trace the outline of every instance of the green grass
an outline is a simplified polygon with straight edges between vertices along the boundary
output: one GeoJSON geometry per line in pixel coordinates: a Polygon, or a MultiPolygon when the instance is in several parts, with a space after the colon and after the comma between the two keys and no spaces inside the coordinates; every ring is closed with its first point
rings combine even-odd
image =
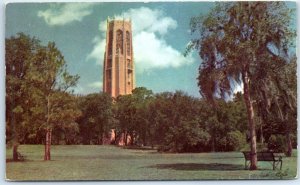
{"type": "MultiPolygon", "coordinates": [[[[22,162],[6,162],[6,178],[10,180],[187,180],[210,179],[291,179],[295,178],[297,171],[297,152],[294,150],[293,157],[287,158],[283,158],[283,166],[282,170],[272,170],[272,164],[268,162],[259,162],[259,170],[254,171],[244,170],[244,159],[242,153],[237,152],[217,153],[197,153],[175,154],[158,153],[152,150],[123,149],[119,147],[111,146],[79,145],[65,145],[53,146],[51,151],[52,157],[52,161],[43,161],[43,151],[44,147],[41,145],[22,145],[18,148],[21,154],[26,156],[26,161],[22,162]]],[[[11,149],[7,149],[6,158],[11,159],[11,149]]]]}

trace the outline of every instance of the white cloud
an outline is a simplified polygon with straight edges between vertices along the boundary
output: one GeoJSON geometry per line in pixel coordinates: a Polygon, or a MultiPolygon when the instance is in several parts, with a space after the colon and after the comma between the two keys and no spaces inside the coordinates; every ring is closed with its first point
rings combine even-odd
{"type": "Polygon", "coordinates": [[[52,26],[55,25],[64,25],[75,21],[79,21],[79,22],[86,16],[91,14],[92,12],[92,3],[66,3],[64,4],[52,4],[50,8],[46,10],[42,11],[38,11],[38,17],[42,17],[48,25],[52,26]]]}
{"type": "MultiPolygon", "coordinates": [[[[142,7],[137,9],[130,9],[120,15],[113,16],[117,19],[123,19],[123,18],[132,20],[133,38],[133,44],[134,56],[137,72],[142,72],[150,70],[154,68],[164,68],[173,67],[175,68],[187,64],[192,63],[193,61],[192,57],[183,57],[180,51],[176,50],[176,49],[166,42],[165,37],[167,33],[171,30],[176,29],[178,23],[173,19],[164,15],[163,11],[156,9],[151,9],[142,7]]],[[[101,31],[101,36],[96,36],[93,41],[94,47],[92,51],[87,55],[87,60],[95,60],[97,63],[102,65],[105,49],[106,24],[106,20],[99,23],[99,27],[100,33],[101,31]]]]}
{"type": "Polygon", "coordinates": [[[72,88],[72,89],[75,94],[79,94],[84,95],[97,92],[101,92],[102,90],[102,86],[103,86],[102,82],[96,81],[94,82],[88,83],[84,84],[86,83],[80,83],[82,84],[78,85],[77,86],[72,88]]]}
{"type": "Polygon", "coordinates": [[[96,81],[96,82],[89,83],[88,86],[88,87],[97,88],[102,88],[103,84],[104,83],[100,82],[96,81]]]}
{"type": "Polygon", "coordinates": [[[159,39],[154,33],[148,32],[142,32],[136,36],[134,41],[134,45],[139,46],[134,48],[135,50],[136,66],[137,70],[141,71],[152,68],[160,68],[173,67],[175,68],[191,62],[193,60],[188,60],[178,51],[171,46],[166,43],[164,39],[159,39]]]}

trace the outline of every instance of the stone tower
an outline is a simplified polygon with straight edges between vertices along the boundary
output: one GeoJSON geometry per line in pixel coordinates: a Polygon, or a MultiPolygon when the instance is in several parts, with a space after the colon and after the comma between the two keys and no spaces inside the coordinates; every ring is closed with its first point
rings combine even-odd
{"type": "Polygon", "coordinates": [[[106,47],[105,50],[103,68],[103,92],[109,93],[112,97],[116,97],[120,95],[131,94],[133,89],[135,88],[135,79],[134,60],[133,55],[132,36],[131,21],[121,20],[109,20],[109,17],[107,20],[106,47]]]}

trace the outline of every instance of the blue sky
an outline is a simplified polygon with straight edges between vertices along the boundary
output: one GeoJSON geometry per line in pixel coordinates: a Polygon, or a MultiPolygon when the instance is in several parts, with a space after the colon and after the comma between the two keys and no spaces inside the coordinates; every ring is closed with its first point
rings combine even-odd
{"type": "Polygon", "coordinates": [[[200,64],[198,55],[194,53],[187,57],[183,57],[184,49],[190,38],[189,29],[189,22],[190,18],[209,11],[213,4],[211,3],[197,2],[199,3],[26,3],[8,4],[6,8],[6,28],[5,37],[7,38],[21,32],[37,37],[45,44],[49,41],[54,41],[65,57],[69,70],[73,74],[80,74],[80,80],[75,90],[76,93],[85,94],[102,91],[102,69],[103,55],[105,44],[105,25],[107,17],[126,18],[131,18],[133,25],[133,45],[136,70],[136,86],[143,86],[156,92],[182,90],[193,96],[200,97],[196,81],[198,65],[200,64]]]}
{"type": "Polygon", "coordinates": [[[195,97],[200,97],[196,80],[198,73],[198,68],[201,60],[195,52],[187,57],[183,57],[184,50],[191,37],[189,31],[189,22],[191,17],[207,13],[214,4],[211,2],[189,2],[182,3],[178,2],[174,3],[160,2],[144,3],[140,2],[130,3],[124,3],[113,2],[109,3],[16,3],[8,4],[6,8],[6,28],[5,37],[7,38],[21,32],[37,37],[45,44],[49,41],[54,41],[65,57],[69,70],[73,74],[77,74],[81,76],[74,93],[85,94],[102,91],[102,67],[105,44],[105,29],[107,17],[126,18],[131,18],[133,25],[133,46],[136,71],[136,87],[143,86],[156,92],[182,90],[195,97]]]}

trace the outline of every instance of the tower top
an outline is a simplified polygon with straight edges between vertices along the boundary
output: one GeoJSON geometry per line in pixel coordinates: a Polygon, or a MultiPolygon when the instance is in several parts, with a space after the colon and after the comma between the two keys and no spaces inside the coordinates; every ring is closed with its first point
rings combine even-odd
{"type": "Polygon", "coordinates": [[[119,21],[130,22],[131,24],[131,18],[125,18],[123,15],[123,18],[113,16],[112,18],[108,16],[107,19],[107,23],[114,22],[115,21],[119,21]]]}

